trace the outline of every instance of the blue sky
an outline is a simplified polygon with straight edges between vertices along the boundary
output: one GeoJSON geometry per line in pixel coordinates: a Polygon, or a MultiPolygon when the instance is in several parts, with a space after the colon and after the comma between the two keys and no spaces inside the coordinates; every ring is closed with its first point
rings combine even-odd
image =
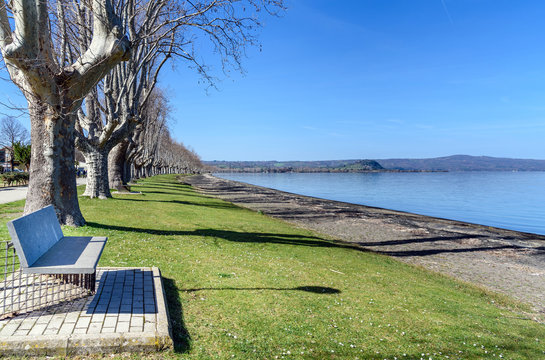
{"type": "Polygon", "coordinates": [[[458,154],[501,156],[545,159],[545,1],[450,0],[360,0],[348,1],[292,0],[283,18],[267,18],[261,34],[262,52],[250,51],[245,63],[246,76],[232,75],[218,84],[219,92],[196,85],[197,79],[179,65],[168,87],[173,95],[176,123],[173,127],[175,136],[192,147],[206,160],[305,160],[357,158],[430,157],[458,154]]]}
{"type": "Polygon", "coordinates": [[[262,52],[252,48],[244,61],[245,75],[231,73],[227,79],[218,68],[215,74],[223,78],[217,85],[220,90],[208,89],[199,82],[199,78],[181,62],[162,74],[161,81],[171,98],[174,137],[193,148],[206,160],[304,160],[407,157],[414,158],[462,154],[545,159],[545,2],[540,0],[344,0],[288,0],[288,11],[280,18],[265,17],[260,37],[262,52]]]}

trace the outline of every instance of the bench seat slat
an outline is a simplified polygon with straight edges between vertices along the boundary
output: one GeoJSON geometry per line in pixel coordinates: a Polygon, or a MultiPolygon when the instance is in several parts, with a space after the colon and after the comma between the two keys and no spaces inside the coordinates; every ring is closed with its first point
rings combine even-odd
{"type": "Polygon", "coordinates": [[[54,274],[87,274],[94,273],[99,259],[107,240],[107,237],[63,237],[35,262],[29,267],[23,268],[23,273],[54,274]]]}

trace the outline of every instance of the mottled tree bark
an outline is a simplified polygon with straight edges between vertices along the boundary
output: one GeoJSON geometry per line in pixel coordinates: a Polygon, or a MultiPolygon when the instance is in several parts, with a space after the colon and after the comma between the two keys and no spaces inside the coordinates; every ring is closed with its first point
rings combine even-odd
{"type": "Polygon", "coordinates": [[[121,192],[125,191],[129,191],[126,185],[127,181],[126,167],[126,154],[128,146],[128,141],[125,140],[115,146],[110,152],[108,159],[108,165],[109,187],[113,189],[116,189],[121,192]]]}
{"type": "Polygon", "coordinates": [[[71,225],[80,225],[84,223],[84,219],[80,211],[77,196],[74,160],[74,129],[75,117],[71,114],[61,115],[42,102],[29,103],[32,142],[29,186],[25,208],[25,213],[33,211],[54,203],[58,217],[61,223],[71,225]]]}
{"type": "Polygon", "coordinates": [[[108,175],[108,148],[88,152],[82,151],[85,158],[87,166],[87,182],[85,192],[82,194],[91,198],[107,199],[112,197],[109,186],[108,175]]]}

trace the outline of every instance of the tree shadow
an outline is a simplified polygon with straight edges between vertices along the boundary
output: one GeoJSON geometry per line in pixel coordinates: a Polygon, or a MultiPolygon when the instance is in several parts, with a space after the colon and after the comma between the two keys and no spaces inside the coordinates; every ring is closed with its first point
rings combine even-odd
{"type": "Polygon", "coordinates": [[[239,232],[235,231],[212,229],[199,229],[190,231],[168,230],[161,230],[138,228],[122,226],[101,224],[88,221],[87,226],[99,229],[112,230],[130,232],[143,233],[153,235],[178,236],[196,236],[220,238],[228,241],[246,243],[270,243],[286,245],[295,245],[315,247],[325,247],[348,248],[362,251],[366,250],[353,244],[329,241],[322,238],[310,235],[287,234],[275,233],[239,232]]]}
{"type": "MultiPolygon", "coordinates": [[[[173,191],[162,190],[164,191],[152,190],[154,191],[145,190],[145,194],[152,194],[171,195],[182,195],[179,193],[181,193],[180,191],[176,191],[172,190],[173,191]]],[[[184,192],[183,196],[193,196],[190,194],[185,194],[184,192]]]]}
{"type": "Polygon", "coordinates": [[[318,294],[337,294],[341,293],[341,290],[329,287],[315,286],[299,286],[301,287],[285,288],[262,287],[248,288],[225,287],[221,288],[200,288],[180,289],[180,291],[190,292],[205,291],[223,291],[227,290],[242,291],[257,291],[262,290],[285,291],[300,291],[318,294]]]}
{"type": "Polygon", "coordinates": [[[186,185],[181,184],[177,185],[170,183],[145,182],[140,182],[142,183],[137,183],[130,186],[139,186],[148,187],[152,188],[173,190],[182,191],[189,191],[189,190],[186,185]]]}
{"type": "MultiPolygon", "coordinates": [[[[242,243],[264,243],[297,246],[319,247],[326,248],[339,248],[386,255],[396,257],[426,256],[444,253],[464,253],[510,249],[523,251],[529,248],[517,245],[486,246],[444,247],[432,249],[413,249],[389,250],[371,249],[374,243],[345,242],[338,240],[329,240],[310,235],[305,235],[274,233],[242,232],[214,229],[198,229],[189,231],[169,230],[161,230],[138,228],[122,226],[101,224],[88,221],[87,225],[91,227],[100,229],[142,233],[153,235],[176,236],[198,236],[216,238],[222,239],[228,241],[242,243]]],[[[450,237],[434,237],[430,238],[416,238],[408,240],[392,240],[392,242],[399,242],[403,244],[423,242],[435,242],[441,240],[448,240],[450,237]]],[[[468,234],[464,235],[454,236],[449,239],[453,240],[468,238],[474,238],[477,236],[468,234]]],[[[545,247],[536,247],[531,249],[536,251],[535,254],[540,255],[545,252],[545,247]]],[[[390,242],[378,242],[379,246],[391,245],[390,242]]]]}
{"type": "MultiPolygon", "coordinates": [[[[418,250],[388,251],[376,251],[379,253],[395,257],[401,257],[424,256],[434,255],[444,253],[464,253],[486,251],[507,250],[505,249],[519,250],[523,251],[529,249],[526,247],[514,245],[503,245],[501,246],[484,247],[460,248],[429,249],[418,250]]],[[[530,249],[536,251],[536,255],[540,255],[545,254],[545,247],[535,247],[530,249]]]]}
{"type": "Polygon", "coordinates": [[[124,198],[116,198],[116,200],[124,201],[143,202],[148,202],[167,203],[183,205],[195,206],[212,208],[223,209],[228,209],[233,210],[242,209],[239,207],[237,207],[229,203],[221,203],[209,204],[197,203],[188,201],[174,200],[152,200],[146,199],[124,198]]]}
{"type": "Polygon", "coordinates": [[[168,313],[171,326],[172,336],[174,344],[174,351],[178,353],[184,353],[189,351],[191,347],[191,337],[185,325],[182,306],[179,294],[179,291],[174,280],[169,278],[162,277],[164,287],[167,299],[168,313]]]}
{"type": "Polygon", "coordinates": [[[449,236],[442,236],[423,238],[425,237],[419,237],[407,239],[390,240],[386,241],[368,242],[358,242],[359,245],[364,246],[390,246],[403,245],[417,243],[433,242],[444,241],[454,241],[466,239],[479,238],[484,238],[488,237],[484,235],[470,234],[459,234],[461,235],[449,236]]]}

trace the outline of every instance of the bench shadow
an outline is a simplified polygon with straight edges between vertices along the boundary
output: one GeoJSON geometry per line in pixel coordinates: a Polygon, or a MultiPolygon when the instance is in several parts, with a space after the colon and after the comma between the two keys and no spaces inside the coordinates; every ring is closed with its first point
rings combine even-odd
{"type": "Polygon", "coordinates": [[[175,280],[163,277],[162,279],[167,299],[167,305],[175,352],[180,353],[184,353],[189,351],[191,347],[191,337],[185,325],[183,311],[178,289],[176,285],[175,280]]]}

